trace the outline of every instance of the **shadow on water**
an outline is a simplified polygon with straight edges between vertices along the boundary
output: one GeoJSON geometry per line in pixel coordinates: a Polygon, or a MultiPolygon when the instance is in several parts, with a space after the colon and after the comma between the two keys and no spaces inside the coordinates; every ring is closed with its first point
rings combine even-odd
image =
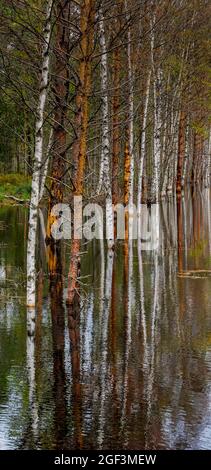
{"type": "Polygon", "coordinates": [[[38,268],[38,291],[36,315],[24,307],[25,283],[25,239],[27,231],[27,213],[23,208],[0,208],[0,449],[30,448],[43,449],[82,448],[115,449],[119,448],[132,449],[174,449],[211,449],[211,411],[210,407],[211,387],[211,221],[210,190],[201,192],[187,193],[178,203],[172,199],[160,205],[160,245],[156,251],[144,251],[140,242],[126,244],[118,242],[115,252],[107,253],[103,242],[94,242],[84,245],[82,258],[80,288],[72,306],[66,304],[69,245],[64,245],[61,252],[57,251],[61,268],[50,280],[50,290],[46,272],[45,250],[41,244],[38,268]]]}

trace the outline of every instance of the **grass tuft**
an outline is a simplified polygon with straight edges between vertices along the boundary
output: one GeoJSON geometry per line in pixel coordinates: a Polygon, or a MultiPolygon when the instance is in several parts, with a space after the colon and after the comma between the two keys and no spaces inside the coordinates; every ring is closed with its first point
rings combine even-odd
{"type": "Polygon", "coordinates": [[[0,175],[0,202],[4,204],[4,202],[8,204],[9,200],[4,196],[13,196],[27,201],[30,197],[31,185],[31,178],[28,176],[23,175],[19,174],[3,174],[5,175],[0,175]]]}

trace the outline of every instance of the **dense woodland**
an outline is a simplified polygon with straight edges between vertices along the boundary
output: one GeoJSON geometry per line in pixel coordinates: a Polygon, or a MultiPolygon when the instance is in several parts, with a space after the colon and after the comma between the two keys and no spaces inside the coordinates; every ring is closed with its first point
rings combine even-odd
{"type": "Polygon", "coordinates": [[[96,449],[147,449],[211,449],[211,422],[210,406],[211,382],[210,354],[211,338],[210,296],[211,267],[211,0],[0,0],[0,392],[0,449],[59,449],[96,449]],[[88,239],[83,229],[91,214],[80,215],[80,207],[74,205],[81,197],[84,210],[90,202],[103,213],[99,239],[88,239]],[[55,239],[53,229],[60,229],[61,216],[68,217],[72,216],[64,237],[55,239]],[[118,237],[118,216],[114,206],[123,208],[122,228],[125,236],[118,237]],[[134,222],[137,222],[137,237],[133,238],[134,222]],[[83,238],[78,237],[77,228],[82,226],[83,238]],[[153,234],[158,244],[149,241],[153,234]]]}
{"type": "MultiPolygon", "coordinates": [[[[93,200],[105,204],[109,222],[109,248],[113,248],[115,243],[115,218],[111,207],[121,201],[130,208],[135,203],[140,210],[142,203],[153,204],[170,195],[180,201],[187,184],[193,188],[210,186],[211,132],[210,108],[211,104],[211,5],[209,0],[32,0],[0,0],[0,170],[2,174],[17,173],[30,176],[31,186],[27,259],[28,284],[27,293],[27,305],[35,306],[36,248],[39,206],[44,204],[48,207],[47,238],[48,263],[51,281],[61,270],[60,242],[55,242],[51,234],[51,228],[55,220],[51,212],[55,204],[72,200],[73,195],[82,195],[85,201],[93,200]]],[[[68,304],[74,304],[80,270],[80,240],[73,239],[71,245],[71,260],[69,273],[68,304]]]]}

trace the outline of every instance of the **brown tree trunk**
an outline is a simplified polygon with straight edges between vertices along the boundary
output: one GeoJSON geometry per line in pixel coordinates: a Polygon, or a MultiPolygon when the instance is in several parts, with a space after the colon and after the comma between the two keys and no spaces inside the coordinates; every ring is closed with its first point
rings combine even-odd
{"type": "Polygon", "coordinates": [[[66,388],[65,365],[64,361],[65,351],[64,352],[65,344],[65,322],[63,300],[63,287],[62,276],[59,274],[54,276],[51,282],[50,288],[51,310],[52,332],[53,358],[53,370],[54,384],[55,402],[54,421],[55,427],[54,429],[57,449],[64,446],[64,436],[66,436],[67,420],[66,388]]]}
{"type": "MultiPolygon", "coordinates": [[[[80,30],[81,28],[81,52],[79,70],[79,84],[76,99],[76,115],[77,137],[73,149],[73,160],[76,164],[75,170],[74,187],[74,196],[80,196],[83,192],[83,186],[87,146],[88,119],[89,115],[89,98],[91,83],[91,61],[93,45],[94,6],[94,0],[84,0],[81,9],[80,30]]],[[[75,238],[72,240],[71,251],[71,259],[68,280],[68,290],[67,303],[72,304],[78,289],[78,278],[80,274],[80,239],[75,238]]]]}
{"type": "Polygon", "coordinates": [[[177,201],[177,232],[178,252],[178,271],[180,274],[183,270],[183,225],[182,206],[182,202],[181,198],[178,198],[177,201]]]}
{"type": "Polygon", "coordinates": [[[146,172],[145,168],[143,173],[142,180],[142,194],[141,203],[144,204],[146,203],[147,197],[147,183],[146,172]]]}
{"type": "Polygon", "coordinates": [[[118,201],[118,166],[120,149],[119,140],[119,118],[120,98],[119,93],[120,95],[120,52],[119,48],[115,48],[113,55],[113,65],[114,69],[113,76],[113,82],[115,87],[113,99],[113,144],[112,167],[112,200],[114,205],[116,205],[118,201]]]}
{"type": "Polygon", "coordinates": [[[67,306],[68,320],[68,328],[69,332],[72,373],[72,412],[74,427],[74,447],[80,449],[83,447],[82,416],[82,395],[81,372],[80,343],[80,300],[78,295],[75,295],[73,304],[67,306]]]}
{"type": "Polygon", "coordinates": [[[73,181],[75,190],[78,194],[82,193],[84,165],[85,165],[86,149],[86,139],[88,123],[88,98],[90,90],[91,80],[91,74],[90,61],[92,49],[93,38],[94,0],[82,0],[80,22],[81,40],[80,44],[79,69],[79,82],[77,87],[76,102],[75,125],[75,130],[76,136],[72,151],[73,175],[73,181]],[[80,180],[77,180],[79,176],[80,180]]]}
{"type": "Polygon", "coordinates": [[[177,197],[181,197],[182,187],[182,180],[183,168],[185,153],[185,115],[184,111],[181,111],[180,115],[179,128],[179,132],[178,153],[177,172],[177,176],[176,187],[177,197]]]}
{"type": "Polygon", "coordinates": [[[70,3],[65,0],[59,0],[56,11],[57,21],[57,26],[55,42],[55,60],[54,71],[55,77],[53,89],[55,105],[54,117],[55,121],[53,133],[52,160],[52,179],[50,191],[49,208],[47,232],[48,260],[50,277],[60,270],[60,262],[59,258],[60,242],[54,240],[51,234],[51,228],[55,221],[55,217],[51,215],[52,208],[55,204],[62,203],[63,199],[63,181],[65,170],[66,138],[67,134],[66,127],[66,121],[69,90],[69,60],[70,38],[69,27],[70,7],[70,3]]]}
{"type": "Polygon", "coordinates": [[[197,161],[197,174],[196,181],[198,182],[202,182],[203,176],[203,137],[201,136],[199,136],[198,140],[198,144],[197,161]]]}
{"type": "MultiPolygon", "coordinates": [[[[115,207],[118,202],[118,174],[119,160],[120,148],[119,137],[120,139],[119,130],[119,125],[120,93],[120,51],[119,47],[114,50],[113,55],[113,82],[115,87],[114,91],[113,102],[113,138],[112,161],[112,202],[115,207]]],[[[114,237],[116,240],[117,232],[117,215],[115,210],[114,212],[114,237]]]]}
{"type": "MultiPolygon", "coordinates": [[[[130,172],[130,165],[131,159],[129,147],[129,128],[127,125],[126,134],[125,148],[124,161],[124,203],[125,207],[127,207],[129,203],[129,192],[130,172]]],[[[128,210],[126,210],[125,213],[125,239],[128,240],[129,236],[129,217],[128,210]]]]}
{"type": "Polygon", "coordinates": [[[200,137],[195,130],[194,135],[193,152],[192,170],[191,177],[191,184],[192,186],[195,184],[197,177],[197,167],[198,157],[199,151],[200,137]]]}

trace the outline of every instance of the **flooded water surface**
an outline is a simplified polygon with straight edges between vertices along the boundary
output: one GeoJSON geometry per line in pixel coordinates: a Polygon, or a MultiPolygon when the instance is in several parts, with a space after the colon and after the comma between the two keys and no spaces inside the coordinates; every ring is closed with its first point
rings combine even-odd
{"type": "MultiPolygon", "coordinates": [[[[139,242],[134,241],[133,246],[118,242],[114,253],[108,254],[102,243],[95,241],[83,246],[80,298],[80,308],[75,308],[70,317],[66,303],[66,276],[64,275],[63,302],[56,302],[52,289],[50,294],[46,271],[45,246],[41,243],[38,271],[38,298],[35,325],[30,325],[30,317],[25,306],[27,209],[16,207],[1,207],[0,212],[0,449],[211,449],[211,231],[210,192],[206,190],[201,193],[185,195],[179,207],[173,200],[163,202],[160,208],[160,244],[157,250],[145,251],[139,242]]],[[[64,263],[68,269],[69,242],[63,248],[64,263]]]]}

